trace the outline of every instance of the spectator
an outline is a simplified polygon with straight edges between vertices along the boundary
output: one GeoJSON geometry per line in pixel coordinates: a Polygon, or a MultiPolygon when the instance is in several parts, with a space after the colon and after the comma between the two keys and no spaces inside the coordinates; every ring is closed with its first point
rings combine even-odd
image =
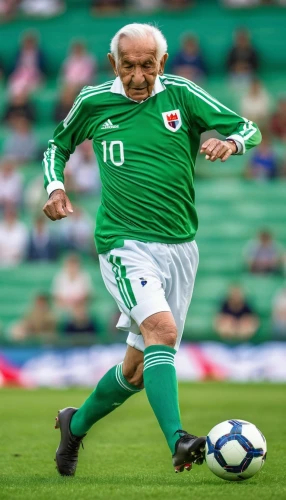
{"type": "Polygon", "coordinates": [[[16,207],[20,205],[22,198],[22,175],[17,171],[15,162],[5,157],[1,164],[0,169],[0,209],[4,209],[6,205],[12,205],[16,207]]]}
{"type": "Polygon", "coordinates": [[[33,33],[26,33],[22,41],[20,49],[15,62],[14,69],[9,79],[9,85],[11,94],[16,94],[24,92],[30,93],[30,92],[35,90],[41,83],[43,79],[45,71],[45,61],[44,56],[39,46],[38,37],[33,33]]]}
{"type": "Polygon", "coordinates": [[[279,139],[283,141],[286,141],[286,97],[283,97],[278,101],[277,108],[271,119],[271,130],[274,136],[279,139]]]}
{"type": "Polygon", "coordinates": [[[82,301],[86,301],[90,298],[93,289],[90,277],[86,272],[81,269],[79,258],[75,255],[71,255],[65,260],[64,267],[54,278],[52,288],[53,296],[58,307],[67,310],[72,310],[75,306],[77,304],[82,301]]]}
{"type": "Polygon", "coordinates": [[[20,0],[0,0],[0,19],[3,18],[7,20],[11,19],[16,12],[18,7],[18,5],[20,0]]]}
{"type": "Polygon", "coordinates": [[[164,0],[165,6],[173,10],[179,10],[187,8],[192,6],[193,5],[193,1],[191,0],[164,0]]]}
{"type": "Polygon", "coordinates": [[[64,61],[62,69],[62,74],[64,85],[72,86],[76,88],[79,88],[85,85],[91,85],[94,79],[96,66],[95,58],[88,54],[84,43],[79,41],[73,43],[71,47],[70,53],[66,60],[64,61]]]}
{"type": "Polygon", "coordinates": [[[246,177],[253,179],[265,180],[269,180],[275,178],[278,173],[278,161],[275,152],[273,148],[269,137],[267,134],[263,134],[263,141],[259,144],[251,158],[246,170],[246,177]]]}
{"type": "Polygon", "coordinates": [[[270,232],[266,230],[261,230],[258,234],[255,240],[250,241],[247,245],[245,251],[245,259],[248,270],[252,273],[263,274],[274,274],[282,271],[283,255],[283,248],[278,243],[274,241],[270,232]]]}
{"type": "Polygon", "coordinates": [[[52,341],[56,340],[56,325],[57,321],[49,302],[49,298],[47,294],[38,294],[35,298],[32,306],[23,319],[13,325],[11,329],[11,337],[15,340],[38,339],[52,341]]]}
{"type": "Polygon", "coordinates": [[[92,13],[96,14],[99,13],[105,14],[112,13],[117,13],[121,11],[122,9],[126,7],[127,0],[92,0],[92,13]]]}
{"type": "Polygon", "coordinates": [[[28,208],[32,213],[37,214],[41,213],[43,204],[47,201],[47,193],[43,186],[42,175],[34,174],[33,178],[30,181],[26,187],[24,193],[24,206],[28,208]]]}
{"type": "Polygon", "coordinates": [[[286,339],[286,286],[281,290],[280,290],[274,298],[272,310],[272,321],[274,334],[276,338],[281,339],[286,339]]]}
{"type": "Polygon", "coordinates": [[[32,229],[29,237],[27,255],[27,259],[31,261],[52,261],[56,259],[57,255],[57,250],[56,245],[52,238],[47,224],[45,219],[41,216],[36,219],[33,229],[32,229]]]}
{"type": "Polygon", "coordinates": [[[240,8],[243,7],[250,7],[257,6],[260,4],[260,0],[223,0],[223,3],[228,7],[240,8]]]}
{"type": "Polygon", "coordinates": [[[69,335],[91,334],[93,335],[97,333],[98,329],[94,320],[88,313],[85,301],[81,301],[76,304],[75,305],[72,310],[70,319],[64,324],[63,328],[63,332],[69,335]]]}
{"type": "Polygon", "coordinates": [[[10,100],[6,108],[3,118],[4,121],[12,124],[20,117],[24,117],[27,121],[32,122],[35,120],[35,113],[34,108],[29,100],[28,95],[26,91],[22,91],[14,95],[12,95],[10,100]]]}
{"type": "Polygon", "coordinates": [[[73,86],[65,85],[67,86],[64,86],[60,94],[59,100],[56,104],[54,112],[54,120],[57,124],[58,123],[64,120],[70,111],[73,105],[77,93],[77,89],[73,86]]]}
{"type": "Polygon", "coordinates": [[[249,88],[246,93],[242,98],[241,103],[241,112],[242,116],[247,116],[251,120],[258,124],[260,128],[265,128],[268,124],[270,112],[270,100],[269,95],[263,87],[261,83],[258,78],[254,77],[251,81],[249,88]]]}
{"type": "Polygon", "coordinates": [[[18,220],[16,210],[11,206],[5,206],[3,221],[0,224],[0,267],[10,267],[15,266],[22,262],[26,254],[28,234],[26,227],[23,223],[18,220]]]}
{"type": "Polygon", "coordinates": [[[64,220],[59,224],[61,235],[64,240],[65,244],[65,248],[69,250],[75,250],[81,252],[89,252],[93,250],[93,223],[89,216],[84,213],[82,209],[78,206],[73,205],[73,213],[65,220],[64,220]]]}
{"type": "Polygon", "coordinates": [[[198,81],[202,79],[205,75],[205,67],[199,46],[197,38],[191,34],[188,34],[183,37],[181,50],[177,53],[173,61],[172,68],[172,72],[179,75],[194,81],[198,81]]]}
{"type": "Polygon", "coordinates": [[[242,340],[248,340],[255,334],[259,326],[259,321],[257,316],[246,300],[240,287],[236,286],[231,286],[226,297],[222,304],[219,312],[215,319],[214,325],[217,332],[223,339],[242,340]]]}
{"type": "Polygon", "coordinates": [[[92,141],[86,141],[79,145],[67,164],[65,172],[66,177],[65,181],[67,184],[67,189],[78,194],[99,194],[101,187],[99,172],[97,161],[93,149],[92,141]]]}
{"type": "Polygon", "coordinates": [[[58,14],[63,11],[64,7],[64,2],[61,0],[22,0],[21,7],[24,13],[29,15],[46,16],[53,16],[58,14]]]}
{"type": "Polygon", "coordinates": [[[229,53],[227,60],[227,69],[231,77],[234,84],[239,85],[246,83],[248,84],[258,68],[258,55],[256,49],[252,46],[249,33],[246,29],[241,29],[236,32],[235,36],[235,40],[234,44],[229,53]]]}
{"type": "Polygon", "coordinates": [[[22,117],[18,117],[18,118],[14,120],[10,127],[10,133],[4,143],[3,148],[3,152],[6,157],[20,163],[24,163],[35,160],[37,155],[37,144],[35,136],[31,128],[30,122],[26,118],[22,117]]]}
{"type": "Polygon", "coordinates": [[[163,0],[135,0],[131,1],[131,7],[138,12],[138,11],[143,12],[152,12],[157,11],[163,8],[163,0]]]}

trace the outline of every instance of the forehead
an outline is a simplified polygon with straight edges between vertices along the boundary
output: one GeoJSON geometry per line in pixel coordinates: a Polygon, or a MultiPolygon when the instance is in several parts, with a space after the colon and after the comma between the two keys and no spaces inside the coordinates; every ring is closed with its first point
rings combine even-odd
{"type": "Polygon", "coordinates": [[[132,39],[125,36],[122,36],[119,41],[119,54],[120,58],[137,58],[148,57],[152,56],[156,58],[156,54],[157,50],[155,41],[153,37],[149,37],[136,39],[132,38],[132,39]]]}

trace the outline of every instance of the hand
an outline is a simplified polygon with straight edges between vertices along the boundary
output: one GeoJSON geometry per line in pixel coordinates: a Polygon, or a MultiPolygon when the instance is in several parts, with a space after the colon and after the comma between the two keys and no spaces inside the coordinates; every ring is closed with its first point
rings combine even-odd
{"type": "Polygon", "coordinates": [[[237,148],[235,143],[228,141],[224,141],[217,139],[211,138],[204,142],[201,148],[200,153],[205,154],[205,159],[213,162],[219,159],[224,162],[233,154],[237,152],[237,148]]]}
{"type": "Polygon", "coordinates": [[[73,213],[73,209],[71,203],[64,190],[58,189],[51,193],[50,197],[46,204],[44,205],[43,210],[47,217],[54,221],[67,217],[68,214],[73,213]]]}

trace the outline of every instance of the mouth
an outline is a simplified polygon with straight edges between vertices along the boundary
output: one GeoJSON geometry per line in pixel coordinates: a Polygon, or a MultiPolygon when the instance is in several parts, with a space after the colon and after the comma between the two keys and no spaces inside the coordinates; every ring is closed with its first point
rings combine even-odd
{"type": "Polygon", "coordinates": [[[143,91],[147,89],[147,86],[143,86],[145,87],[130,87],[130,90],[135,91],[143,91]]]}

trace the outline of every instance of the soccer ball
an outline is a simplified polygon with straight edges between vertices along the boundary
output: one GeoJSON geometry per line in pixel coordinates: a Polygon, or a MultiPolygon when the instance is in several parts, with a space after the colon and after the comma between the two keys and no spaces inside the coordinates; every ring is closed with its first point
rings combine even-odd
{"type": "Polygon", "coordinates": [[[239,481],[248,479],[258,472],[264,464],[266,458],[267,448],[265,437],[255,425],[243,420],[232,419],[221,423],[212,428],[207,437],[206,448],[206,461],[208,466],[213,473],[223,479],[231,481],[239,481]]]}

